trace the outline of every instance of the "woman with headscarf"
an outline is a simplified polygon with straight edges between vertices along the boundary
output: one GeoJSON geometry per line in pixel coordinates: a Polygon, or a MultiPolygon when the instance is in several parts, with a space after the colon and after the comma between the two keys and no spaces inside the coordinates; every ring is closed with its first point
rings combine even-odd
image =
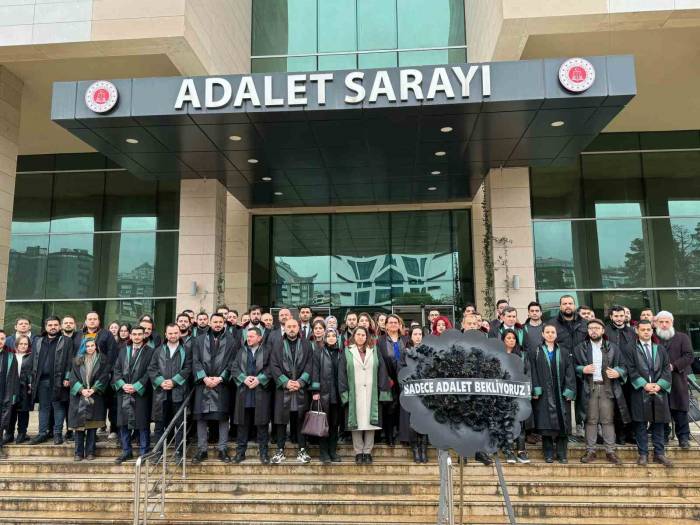
{"type": "Polygon", "coordinates": [[[68,416],[68,427],[75,431],[75,461],[81,461],[85,459],[94,460],[96,452],[96,430],[104,425],[106,413],[104,393],[109,385],[110,373],[110,361],[102,355],[94,340],[90,339],[85,342],[85,353],[74,359],[70,376],[70,396],[68,416]]]}
{"type": "Polygon", "coordinates": [[[321,411],[326,412],[329,428],[329,433],[327,437],[321,438],[319,443],[320,453],[320,461],[325,464],[342,461],[337,453],[338,436],[342,410],[340,393],[338,387],[339,365],[341,351],[338,344],[338,331],[332,328],[326,330],[323,344],[318,351],[314,351],[313,356],[311,393],[312,391],[312,409],[319,402],[321,411]]]}
{"type": "MultiPolygon", "coordinates": [[[[429,442],[427,435],[418,433],[410,427],[410,413],[400,407],[399,426],[399,440],[410,444],[413,452],[413,458],[415,463],[428,463],[427,450],[429,442]]],[[[417,322],[411,329],[408,335],[408,339],[405,346],[405,351],[402,353],[399,371],[406,366],[406,354],[410,349],[419,347],[422,343],[423,335],[423,329],[417,322]]]]}
{"type": "Polygon", "coordinates": [[[346,429],[351,432],[356,464],[371,464],[375,430],[381,430],[381,414],[380,403],[391,401],[391,389],[385,364],[375,345],[371,344],[369,329],[359,325],[354,331],[351,344],[341,354],[339,364],[339,391],[342,403],[347,406],[346,429]]]}
{"type": "Polygon", "coordinates": [[[377,345],[379,352],[384,360],[389,377],[392,394],[392,402],[382,404],[382,423],[385,442],[391,447],[395,446],[396,437],[399,421],[399,401],[400,391],[398,377],[398,372],[403,353],[405,353],[404,327],[403,320],[397,315],[391,314],[385,317],[385,333],[379,336],[377,345]]]}
{"type": "MultiPolygon", "coordinates": [[[[532,416],[527,420],[522,422],[521,431],[519,435],[509,439],[508,444],[502,451],[506,459],[507,463],[530,463],[526,450],[525,442],[526,430],[532,427],[532,416]],[[517,446],[517,453],[513,450],[517,446]]],[[[529,377],[530,371],[529,360],[527,354],[520,344],[517,332],[511,328],[505,328],[501,336],[506,352],[518,356],[522,364],[524,373],[529,377]]]]}
{"type": "Polygon", "coordinates": [[[336,330],[337,333],[338,331],[338,321],[336,317],[332,315],[327,316],[324,321],[327,329],[331,329],[336,330]]]}
{"type": "Polygon", "coordinates": [[[451,321],[445,316],[439,316],[432,321],[431,331],[432,335],[436,335],[437,336],[441,335],[445,331],[453,328],[451,321]]]}

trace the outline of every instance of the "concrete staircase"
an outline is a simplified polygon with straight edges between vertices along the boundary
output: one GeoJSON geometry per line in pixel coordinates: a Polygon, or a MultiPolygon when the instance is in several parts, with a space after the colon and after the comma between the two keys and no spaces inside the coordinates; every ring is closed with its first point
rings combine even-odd
{"type": "MultiPolygon", "coordinates": [[[[161,520],[157,511],[149,516],[150,522],[181,524],[310,524],[327,525],[350,524],[435,524],[439,486],[435,452],[431,450],[431,462],[426,465],[413,465],[408,448],[376,446],[374,465],[355,466],[350,446],[342,446],[343,463],[326,466],[315,460],[307,465],[296,464],[295,451],[289,448],[285,464],[264,466],[258,463],[256,447],[251,445],[245,463],[226,465],[212,459],[201,465],[188,465],[187,480],[175,477],[167,492],[166,517],[161,520]]],[[[669,455],[676,463],[672,469],[653,464],[645,468],[635,466],[636,449],[623,446],[618,452],[625,464],[613,467],[602,460],[589,466],[578,461],[583,449],[571,446],[569,465],[544,464],[539,448],[531,446],[531,465],[503,465],[519,523],[557,525],[619,525],[651,520],[657,524],[700,525],[700,448],[685,450],[670,446],[669,455]]],[[[134,462],[118,466],[112,463],[119,451],[113,441],[98,442],[98,460],[74,463],[72,445],[8,445],[9,458],[0,462],[0,524],[122,524],[131,523],[134,462]]],[[[464,522],[472,524],[504,524],[507,519],[494,468],[471,462],[464,467],[464,522]]],[[[459,484],[459,468],[454,469],[454,481],[459,484]]],[[[459,502],[458,485],[455,491],[455,502],[459,502]]]]}

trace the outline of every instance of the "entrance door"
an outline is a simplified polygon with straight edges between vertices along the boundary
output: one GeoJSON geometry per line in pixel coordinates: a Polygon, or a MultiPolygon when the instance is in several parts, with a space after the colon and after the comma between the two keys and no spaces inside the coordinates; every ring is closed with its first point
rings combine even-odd
{"type": "Polygon", "coordinates": [[[416,322],[423,326],[424,326],[423,317],[423,308],[419,305],[396,305],[392,307],[392,313],[400,316],[404,322],[405,327],[409,327],[412,322],[416,322]]]}

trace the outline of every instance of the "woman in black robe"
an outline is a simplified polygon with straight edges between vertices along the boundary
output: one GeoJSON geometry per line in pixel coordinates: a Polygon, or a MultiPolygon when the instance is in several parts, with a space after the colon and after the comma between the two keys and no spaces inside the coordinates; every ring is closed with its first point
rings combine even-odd
{"type": "MultiPolygon", "coordinates": [[[[399,408],[400,412],[399,419],[399,441],[409,443],[412,448],[413,454],[414,463],[428,463],[427,450],[429,442],[427,435],[418,433],[410,427],[410,413],[401,407],[399,402],[399,408]]],[[[409,337],[404,350],[401,356],[401,360],[399,366],[399,371],[406,366],[406,352],[412,348],[417,348],[422,344],[423,334],[423,328],[419,325],[415,325],[410,330],[409,337]]]]}
{"type": "MultiPolygon", "coordinates": [[[[532,428],[533,420],[532,416],[527,420],[522,422],[521,431],[519,435],[509,440],[508,445],[502,451],[506,459],[507,463],[530,463],[526,450],[525,442],[526,430],[532,428]]],[[[512,329],[504,329],[501,336],[506,352],[518,356],[523,364],[523,370],[526,376],[530,376],[530,364],[525,351],[519,343],[518,333],[512,329]]]]}
{"type": "Polygon", "coordinates": [[[86,340],[84,355],[74,358],[70,375],[70,395],[68,417],[68,428],[75,431],[75,461],[80,461],[84,459],[93,460],[96,454],[96,435],[97,429],[103,427],[106,416],[106,407],[104,393],[108,386],[111,371],[109,360],[103,357],[96,345],[95,340],[86,340]]]}
{"type": "Polygon", "coordinates": [[[546,325],[543,330],[544,343],[530,354],[533,392],[533,411],[536,429],[542,437],[544,455],[546,463],[552,463],[554,459],[554,443],[556,439],[556,455],[559,463],[567,463],[568,436],[571,432],[571,410],[570,401],[575,400],[576,382],[574,369],[569,353],[561,350],[556,343],[557,331],[553,325],[546,325]]]}
{"type": "Polygon", "coordinates": [[[405,352],[404,326],[403,321],[400,317],[394,314],[384,316],[385,332],[378,337],[377,347],[385,363],[390,382],[392,393],[392,402],[382,404],[382,427],[385,443],[391,447],[395,446],[396,436],[399,425],[399,400],[400,390],[398,378],[398,372],[402,356],[405,352]]]}
{"type": "MultiPolygon", "coordinates": [[[[17,360],[14,354],[5,344],[6,339],[6,335],[4,331],[0,330],[0,435],[8,430],[10,425],[12,409],[16,402],[19,389],[19,375],[17,371],[17,360]]],[[[7,458],[0,441],[0,458],[7,458]]]]}
{"type": "Polygon", "coordinates": [[[325,464],[342,461],[337,453],[337,448],[339,429],[342,414],[341,403],[338,387],[339,361],[341,352],[338,345],[338,332],[334,329],[328,329],[325,334],[324,344],[318,351],[314,348],[312,367],[312,384],[310,389],[312,393],[312,409],[319,402],[321,411],[326,412],[329,428],[329,433],[327,437],[321,438],[319,443],[320,453],[320,461],[325,464]]]}

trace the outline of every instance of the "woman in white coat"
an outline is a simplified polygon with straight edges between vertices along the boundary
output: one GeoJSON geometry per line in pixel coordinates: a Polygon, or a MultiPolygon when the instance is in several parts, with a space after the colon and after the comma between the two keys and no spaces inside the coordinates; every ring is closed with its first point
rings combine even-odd
{"type": "Polygon", "coordinates": [[[384,361],[375,346],[368,344],[370,334],[366,328],[358,326],[353,333],[351,343],[341,354],[339,366],[339,391],[342,402],[346,407],[346,430],[351,431],[356,464],[365,464],[372,463],[372,451],[374,443],[374,432],[381,429],[381,413],[379,402],[391,402],[391,385],[384,361]]]}

